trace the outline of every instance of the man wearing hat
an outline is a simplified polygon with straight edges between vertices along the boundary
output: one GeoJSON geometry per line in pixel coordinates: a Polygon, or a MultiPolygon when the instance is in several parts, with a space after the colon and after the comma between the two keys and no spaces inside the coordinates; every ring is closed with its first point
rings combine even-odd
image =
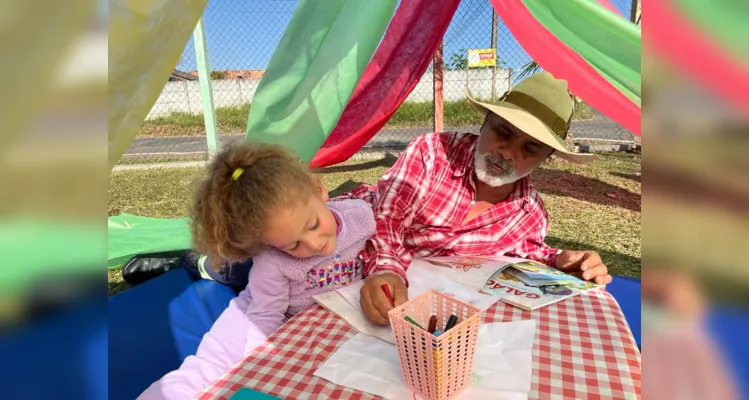
{"type": "MultiPolygon", "coordinates": [[[[594,155],[573,153],[565,148],[564,143],[572,113],[572,102],[568,94],[566,81],[556,80],[548,72],[541,72],[522,81],[496,104],[482,103],[469,98],[476,109],[486,116],[478,136],[470,133],[431,133],[416,138],[406,149],[391,169],[382,176],[377,185],[365,185],[338,198],[360,198],[372,204],[376,222],[376,232],[368,244],[363,263],[367,279],[362,291],[362,309],[374,324],[388,324],[387,312],[392,308],[380,285],[390,284],[396,305],[407,301],[406,276],[405,271],[413,257],[462,255],[506,255],[532,259],[605,285],[612,280],[599,255],[592,251],[555,250],[544,243],[548,228],[548,218],[542,199],[527,176],[551,155],[581,164],[594,159],[594,155]]],[[[127,282],[136,284],[168,271],[173,263],[206,279],[212,279],[241,290],[246,286],[252,259],[217,272],[205,265],[206,257],[191,253],[186,256],[143,255],[134,258],[123,267],[123,276],[127,282]]]]}
{"type": "Polygon", "coordinates": [[[375,186],[363,186],[344,197],[364,198],[373,204],[377,231],[369,242],[364,259],[367,280],[361,291],[361,307],[370,321],[379,325],[388,325],[387,313],[392,307],[381,288],[384,283],[390,285],[396,306],[407,301],[406,270],[413,257],[467,255],[505,255],[533,259],[567,272],[581,274],[584,279],[607,285],[612,279],[597,252],[554,249],[543,243],[549,227],[547,213],[540,195],[531,184],[528,175],[552,154],[569,161],[582,164],[594,159],[594,155],[573,153],[566,149],[564,143],[573,109],[567,90],[567,81],[554,79],[548,72],[541,72],[522,81],[495,104],[484,103],[469,99],[476,109],[486,116],[478,136],[470,133],[430,133],[416,138],[375,186]]]}

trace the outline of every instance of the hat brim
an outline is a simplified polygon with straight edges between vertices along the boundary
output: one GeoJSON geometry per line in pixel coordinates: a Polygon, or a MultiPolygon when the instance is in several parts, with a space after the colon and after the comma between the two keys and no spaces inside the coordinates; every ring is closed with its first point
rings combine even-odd
{"type": "Polygon", "coordinates": [[[543,143],[551,147],[555,150],[554,155],[560,158],[579,164],[584,164],[596,159],[596,155],[571,152],[565,148],[564,142],[546,125],[533,115],[521,108],[510,103],[490,104],[477,101],[469,95],[467,97],[470,103],[480,112],[485,115],[493,113],[501,117],[523,132],[543,143]]]}

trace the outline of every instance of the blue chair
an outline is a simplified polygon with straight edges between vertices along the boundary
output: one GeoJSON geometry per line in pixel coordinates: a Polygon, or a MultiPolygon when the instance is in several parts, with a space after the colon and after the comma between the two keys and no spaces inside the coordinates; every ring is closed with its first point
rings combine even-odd
{"type": "Polygon", "coordinates": [[[40,316],[22,326],[3,331],[0,343],[0,355],[4,368],[3,376],[0,380],[2,384],[2,398],[15,399],[67,398],[84,399],[107,399],[107,331],[106,304],[101,293],[77,300],[75,304],[64,306],[45,316],[40,316]]]}
{"type": "Polygon", "coordinates": [[[749,330],[749,312],[745,309],[723,305],[713,307],[708,314],[706,324],[708,332],[715,340],[724,361],[736,379],[739,392],[739,398],[749,399],[749,347],[746,340],[746,335],[749,330]]]}
{"type": "Polygon", "coordinates": [[[132,400],[165,374],[178,368],[186,357],[195,354],[202,338],[236,295],[233,289],[209,280],[195,280],[185,269],[177,269],[109,298],[109,400],[132,400]]]}
{"type": "MultiPolygon", "coordinates": [[[[744,309],[722,304],[716,304],[708,312],[705,325],[712,338],[714,339],[724,361],[736,379],[741,398],[749,398],[749,370],[749,347],[746,343],[746,332],[749,332],[749,313],[744,309]]],[[[632,331],[638,346],[641,347],[641,308],[640,283],[639,279],[618,276],[613,279],[611,284],[607,285],[607,289],[615,298],[619,304],[632,331]]]]}
{"type": "Polygon", "coordinates": [[[637,346],[641,348],[641,284],[640,279],[628,277],[614,276],[611,283],[606,286],[606,290],[616,299],[634,336],[637,346]]]}

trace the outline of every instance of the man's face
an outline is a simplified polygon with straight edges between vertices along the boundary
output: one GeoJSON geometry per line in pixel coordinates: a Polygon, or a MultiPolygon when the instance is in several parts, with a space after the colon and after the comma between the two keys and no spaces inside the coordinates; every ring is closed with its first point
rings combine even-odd
{"type": "Polygon", "coordinates": [[[521,131],[499,116],[490,113],[486,119],[481,129],[478,144],[476,150],[474,162],[476,174],[479,180],[493,187],[497,187],[512,183],[528,175],[535,169],[552,153],[553,149],[521,131]]]}

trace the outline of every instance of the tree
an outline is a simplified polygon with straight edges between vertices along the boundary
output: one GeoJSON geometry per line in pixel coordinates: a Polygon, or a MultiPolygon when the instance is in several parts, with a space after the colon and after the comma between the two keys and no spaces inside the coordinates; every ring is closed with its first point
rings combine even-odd
{"type": "Polygon", "coordinates": [[[226,74],[225,71],[211,71],[210,76],[211,79],[214,80],[222,80],[226,78],[226,74]]]}
{"type": "Polygon", "coordinates": [[[445,65],[445,69],[450,70],[465,70],[467,67],[466,49],[461,49],[461,50],[452,54],[449,61],[445,65]]]}

